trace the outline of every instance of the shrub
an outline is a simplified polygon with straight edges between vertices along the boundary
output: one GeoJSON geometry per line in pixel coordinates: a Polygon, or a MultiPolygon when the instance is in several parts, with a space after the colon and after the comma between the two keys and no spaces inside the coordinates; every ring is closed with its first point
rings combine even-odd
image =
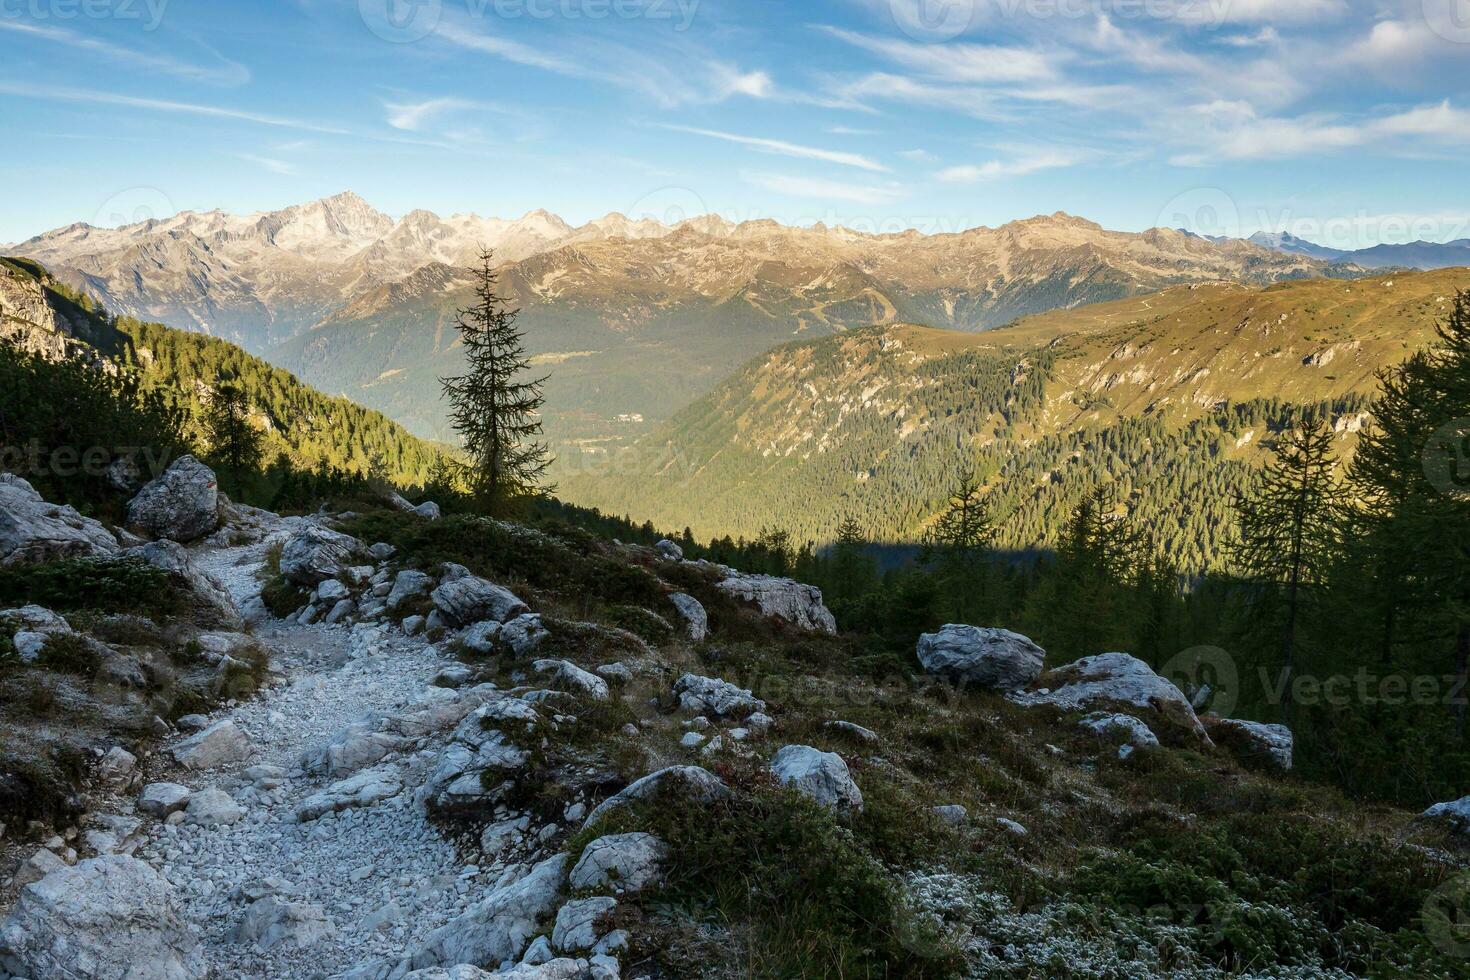
{"type": "Polygon", "coordinates": [[[658,645],[668,642],[674,633],[672,627],[666,618],[641,607],[626,605],[613,605],[604,610],[604,617],[608,622],[633,633],[652,644],[658,645]]]}
{"type": "Polygon", "coordinates": [[[101,657],[96,645],[80,634],[52,634],[47,640],[36,662],[38,666],[55,671],[87,677],[93,677],[101,665],[101,657]]]}
{"type": "Polygon", "coordinates": [[[0,605],[11,606],[33,603],[60,612],[83,611],[136,613],[159,617],[176,612],[180,603],[178,591],[169,585],[169,573],[141,559],[130,558],[75,558],[0,568],[0,605]]]}

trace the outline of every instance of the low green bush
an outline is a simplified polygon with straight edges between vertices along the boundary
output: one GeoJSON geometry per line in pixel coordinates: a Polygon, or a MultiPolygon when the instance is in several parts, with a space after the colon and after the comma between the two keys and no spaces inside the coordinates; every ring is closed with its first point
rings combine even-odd
{"type": "Polygon", "coordinates": [[[89,611],[139,614],[157,618],[176,612],[181,607],[178,592],[169,585],[169,573],[139,558],[74,558],[0,568],[0,606],[16,606],[33,603],[58,612],[89,611]]]}

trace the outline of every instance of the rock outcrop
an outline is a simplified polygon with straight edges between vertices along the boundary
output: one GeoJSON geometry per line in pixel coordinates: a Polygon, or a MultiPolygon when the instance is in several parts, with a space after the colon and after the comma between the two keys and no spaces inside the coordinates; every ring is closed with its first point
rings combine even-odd
{"type": "Polygon", "coordinates": [[[668,847],[659,838],[647,833],[633,832],[599,837],[588,844],[569,875],[571,888],[592,890],[607,889],[636,892],[660,880],[663,862],[668,859],[668,847]]]}
{"type": "Polygon", "coordinates": [[[1126,705],[1155,712],[1167,723],[1208,742],[1208,737],[1188,698],[1171,682],[1157,674],[1142,661],[1126,653],[1112,652],[1083,658],[1049,672],[1040,681],[1049,686],[1045,690],[1015,694],[1012,699],[1023,705],[1050,705],[1067,710],[1102,710],[1126,705]]]}
{"type": "Polygon", "coordinates": [[[76,866],[58,870],[23,889],[9,918],[0,927],[0,966],[16,976],[65,978],[80,980],[201,980],[210,973],[197,941],[175,912],[173,889],[164,878],[143,862],[121,854],[80,861],[76,866]]]}
{"type": "Polygon", "coordinates": [[[0,473],[0,563],[5,565],[53,560],[58,558],[112,554],[118,550],[118,540],[97,521],[83,516],[70,506],[47,503],[27,480],[10,473],[0,473]]]}
{"type": "Polygon", "coordinates": [[[464,626],[485,620],[504,623],[529,611],[529,607],[507,589],[474,575],[460,565],[446,565],[442,582],[430,595],[435,606],[450,624],[464,626]]]}
{"type": "Polygon", "coordinates": [[[1288,726],[1235,719],[1229,719],[1206,715],[1199,717],[1211,739],[1217,744],[1248,762],[1261,763],[1282,771],[1290,771],[1293,765],[1294,736],[1288,726]]]}
{"type": "Polygon", "coordinates": [[[961,684],[1002,691],[1020,690],[1035,681],[1042,671],[1045,652],[1027,637],[1004,629],[948,624],[935,633],[922,634],[918,640],[917,657],[927,672],[947,678],[961,684]]]}
{"type": "Polygon", "coordinates": [[[720,679],[686,673],[677,680],[673,690],[678,699],[680,710],[715,718],[731,717],[742,718],[756,712],[764,712],[766,705],[764,701],[754,696],[752,692],[720,679]]]}
{"type": "Polygon", "coordinates": [[[182,543],[189,543],[210,534],[219,527],[219,497],[216,474],[192,455],[185,455],[174,461],[161,476],[145,485],[129,503],[127,514],[129,526],[154,538],[163,538],[182,543]]]}
{"type": "Polygon", "coordinates": [[[715,587],[740,601],[752,604],[765,616],[779,620],[801,630],[833,634],[837,632],[835,618],[823,603],[822,594],[818,588],[786,578],[727,570],[728,574],[715,587]]]}
{"type": "Polygon", "coordinates": [[[316,524],[308,524],[295,532],[283,545],[280,560],[280,571],[290,582],[307,587],[314,587],[325,580],[342,574],[352,565],[361,548],[361,543],[352,537],[316,524]]]}

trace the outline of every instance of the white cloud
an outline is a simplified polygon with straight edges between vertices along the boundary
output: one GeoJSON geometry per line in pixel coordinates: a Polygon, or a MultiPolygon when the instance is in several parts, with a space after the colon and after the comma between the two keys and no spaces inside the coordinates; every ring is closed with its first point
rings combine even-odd
{"type": "Polygon", "coordinates": [[[141,51],[83,35],[67,29],[22,21],[0,15],[0,30],[23,34],[110,58],[116,61],[194,81],[229,86],[242,85],[250,81],[251,73],[244,65],[221,58],[218,66],[203,66],[190,63],[165,55],[141,51]]]}
{"type": "Polygon", "coordinates": [[[1412,156],[1424,151],[1429,140],[1442,145],[1470,145],[1470,111],[1454,108],[1448,100],[1380,117],[1354,120],[1322,114],[1293,117],[1258,117],[1250,107],[1241,103],[1213,103],[1197,108],[1195,114],[1199,125],[1192,143],[1210,148],[1178,154],[1171,161],[1181,165],[1201,165],[1218,160],[1280,159],[1369,146],[1388,154],[1412,156]]]}
{"type": "Polygon", "coordinates": [[[355,134],[349,129],[285,117],[209,105],[122,95],[114,92],[5,82],[0,82],[0,93],[96,105],[112,105],[170,113],[236,120],[268,126],[295,129],[326,134],[347,136],[355,134]]]}
{"type": "Polygon", "coordinates": [[[937,161],[938,157],[932,153],[921,148],[900,151],[899,155],[904,158],[916,162],[925,163],[937,161]]]}
{"type": "Polygon", "coordinates": [[[1408,22],[1395,20],[1384,20],[1375,24],[1367,36],[1349,47],[1344,56],[1345,61],[1378,69],[1395,68],[1421,61],[1440,40],[1423,21],[1408,22]]]}
{"type": "Polygon", "coordinates": [[[742,179],[751,184],[779,193],[795,197],[829,200],[840,200],[872,205],[892,204],[905,196],[904,189],[895,185],[877,185],[859,184],[816,178],[776,174],[741,172],[742,179]]]}
{"type": "Polygon", "coordinates": [[[724,94],[739,94],[757,98],[770,98],[775,94],[774,83],[768,74],[762,71],[743,73],[722,66],[716,73],[722,77],[720,86],[724,94]]]}
{"type": "Polygon", "coordinates": [[[447,112],[468,108],[472,108],[475,104],[467,100],[451,97],[441,97],[414,103],[384,103],[384,107],[387,111],[387,123],[394,128],[412,131],[420,129],[423,124],[434,117],[447,112]]]}
{"type": "Polygon", "coordinates": [[[876,172],[885,172],[889,169],[866,156],[842,151],[834,151],[791,143],[784,141],[685,126],[667,125],[660,128],[723,140],[751,147],[762,152],[826,162],[876,172]]]}
{"type": "Polygon", "coordinates": [[[1019,82],[1047,80],[1055,77],[1056,71],[1048,56],[1032,49],[967,43],[923,44],[869,36],[834,27],[823,26],[819,29],[841,40],[931,77],[953,82],[968,83],[1019,82]]]}
{"type": "Polygon", "coordinates": [[[1023,176],[1045,170],[1072,166],[1082,161],[1086,155],[1078,151],[1062,150],[1041,150],[1003,160],[999,159],[991,160],[979,165],[961,165],[943,169],[934,176],[941,181],[951,183],[973,183],[1001,178],[1023,176]]]}
{"type": "Polygon", "coordinates": [[[242,160],[255,164],[270,172],[282,175],[294,175],[296,171],[293,165],[285,161],[273,158],[265,157],[247,153],[236,153],[235,156],[242,160]]]}

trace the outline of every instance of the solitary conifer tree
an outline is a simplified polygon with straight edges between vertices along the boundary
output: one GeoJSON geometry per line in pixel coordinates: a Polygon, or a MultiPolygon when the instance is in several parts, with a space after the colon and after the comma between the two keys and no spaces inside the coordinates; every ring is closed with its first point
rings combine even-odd
{"type": "Polygon", "coordinates": [[[260,465],[263,454],[263,435],[250,420],[251,402],[244,390],[234,379],[221,378],[216,384],[205,412],[204,424],[210,447],[211,462],[229,478],[229,490],[238,496],[248,474],[260,465]]]}
{"type": "Polygon", "coordinates": [[[1314,418],[1283,434],[1276,447],[1274,459],[1265,467],[1252,494],[1238,498],[1239,540],[1234,549],[1234,559],[1246,576],[1271,588],[1281,601],[1282,716],[1289,721],[1292,700],[1291,681],[1297,657],[1302,614],[1324,578],[1335,551],[1344,493],[1333,451],[1333,432],[1321,418],[1314,418]]]}
{"type": "Polygon", "coordinates": [[[439,379],[451,406],[449,421],[462,440],[470,462],[466,482],[479,505],[489,513],[504,512],[527,497],[552,490],[541,483],[551,460],[546,446],[537,440],[542,430],[539,411],[544,402],[542,390],[547,377],[519,381],[530,365],[515,321],[518,313],[498,293],[498,278],[492,266],[492,251],[481,250],[479,267],[475,271],[475,303],[458,312],[457,326],[465,352],[466,374],[439,379]]]}

